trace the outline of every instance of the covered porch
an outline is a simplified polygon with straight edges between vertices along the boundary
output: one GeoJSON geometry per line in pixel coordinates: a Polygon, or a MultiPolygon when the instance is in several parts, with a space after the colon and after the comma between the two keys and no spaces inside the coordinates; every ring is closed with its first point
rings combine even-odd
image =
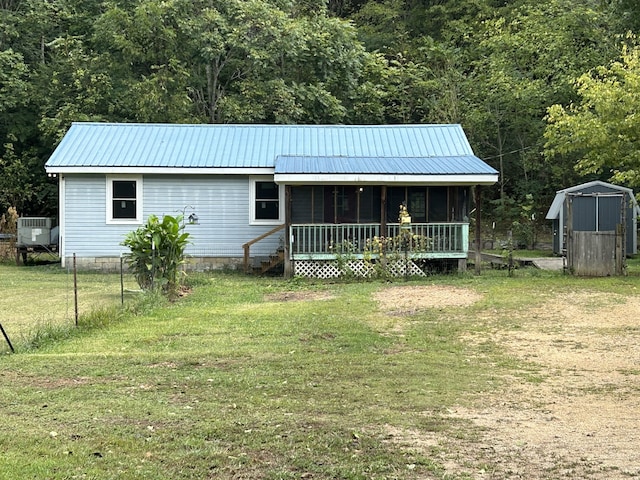
{"type": "Polygon", "coordinates": [[[368,185],[292,185],[286,187],[285,199],[287,207],[286,221],[285,270],[288,275],[334,277],[342,275],[341,269],[362,276],[370,276],[375,269],[390,268],[397,275],[423,275],[434,269],[453,268],[465,269],[469,243],[469,215],[471,187],[464,185],[368,185]],[[405,218],[400,218],[401,208],[405,209],[405,218]]]}
{"type": "Polygon", "coordinates": [[[290,226],[291,240],[286,268],[294,275],[323,278],[332,278],[347,275],[364,277],[381,276],[424,276],[435,271],[465,270],[468,251],[469,223],[453,223],[389,224],[384,228],[379,224],[310,225],[295,224],[290,226]]]}
{"type": "Polygon", "coordinates": [[[335,260],[339,255],[356,259],[373,259],[408,254],[413,258],[427,259],[450,258],[466,258],[468,253],[469,235],[469,223],[451,223],[388,224],[384,230],[381,224],[341,224],[337,225],[325,224],[291,224],[290,232],[289,256],[291,260],[335,260]]]}
{"type": "Polygon", "coordinates": [[[383,266],[392,275],[425,275],[435,262],[465,270],[469,243],[469,221],[473,187],[494,184],[498,173],[472,153],[465,139],[463,152],[454,155],[371,157],[343,156],[311,156],[279,155],[275,162],[274,183],[284,187],[285,227],[284,258],[286,276],[296,275],[326,277],[339,276],[346,271],[367,277],[383,266]]]}

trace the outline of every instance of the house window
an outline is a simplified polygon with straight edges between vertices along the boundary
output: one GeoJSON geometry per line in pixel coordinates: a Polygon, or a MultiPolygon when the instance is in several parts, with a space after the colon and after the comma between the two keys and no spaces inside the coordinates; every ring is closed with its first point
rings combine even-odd
{"type": "Polygon", "coordinates": [[[106,219],[107,223],[142,223],[142,181],[141,177],[126,177],[122,178],[112,177],[107,177],[107,212],[106,219]]]}
{"type": "Polygon", "coordinates": [[[281,200],[283,196],[283,187],[278,185],[271,180],[266,179],[250,178],[252,212],[251,213],[251,223],[256,224],[277,224],[284,222],[284,202],[281,200]]]}

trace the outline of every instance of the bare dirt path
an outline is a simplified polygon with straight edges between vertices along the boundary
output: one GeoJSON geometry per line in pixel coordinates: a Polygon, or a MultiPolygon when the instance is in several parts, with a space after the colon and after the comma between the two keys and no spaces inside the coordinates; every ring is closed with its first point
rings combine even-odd
{"type": "MultiPolygon", "coordinates": [[[[519,328],[507,329],[497,324],[492,328],[490,315],[483,319],[489,330],[480,339],[470,335],[463,341],[470,342],[492,341],[508,354],[532,366],[527,370],[513,373],[498,391],[481,396],[470,406],[451,408],[447,414],[452,418],[464,420],[469,431],[454,435],[449,432],[426,434],[419,432],[389,432],[395,441],[408,449],[420,449],[446,467],[445,478],[528,479],[617,479],[640,478],[640,298],[581,292],[547,301],[535,310],[513,313],[519,328]]],[[[478,300],[478,294],[469,290],[422,286],[403,290],[401,286],[386,290],[377,297],[380,306],[392,314],[410,314],[420,309],[467,305],[478,300]]]]}

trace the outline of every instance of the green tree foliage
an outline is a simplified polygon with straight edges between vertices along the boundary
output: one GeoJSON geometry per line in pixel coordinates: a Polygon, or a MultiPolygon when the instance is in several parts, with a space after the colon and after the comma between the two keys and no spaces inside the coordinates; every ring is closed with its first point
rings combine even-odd
{"type": "Polygon", "coordinates": [[[180,281],[180,265],[184,263],[184,252],[188,244],[189,233],[185,232],[181,216],[176,217],[165,215],[161,222],[156,215],[150,215],[145,225],[127,234],[121,245],[130,247],[130,254],[125,258],[139,285],[142,289],[149,290],[158,288],[170,297],[174,297],[179,293],[180,281]]]}
{"type": "Polygon", "coordinates": [[[198,1],[188,0],[142,0],[131,7],[111,6],[96,22],[94,40],[101,50],[109,53],[112,70],[116,70],[127,94],[122,100],[123,111],[138,113],[137,121],[192,121],[216,123],[226,122],[333,123],[344,121],[348,102],[357,86],[366,54],[356,38],[356,31],[349,23],[317,12],[313,14],[300,13],[293,4],[253,0],[198,1]]]}
{"type": "Polygon", "coordinates": [[[576,82],[576,86],[579,99],[566,107],[558,104],[548,109],[548,126],[545,133],[547,158],[552,161],[565,157],[575,160],[575,168],[582,175],[598,175],[634,187],[640,187],[640,120],[637,115],[640,110],[640,47],[630,47],[624,46],[620,59],[607,66],[603,66],[579,77],[576,82]]]}
{"type": "Polygon", "coordinates": [[[489,216],[499,212],[507,224],[517,218],[517,206],[533,195],[539,219],[555,192],[589,169],[574,170],[574,163],[583,157],[576,153],[555,156],[552,163],[543,161],[545,118],[549,105],[577,105],[578,97],[572,80],[617,57],[616,35],[638,28],[638,2],[627,0],[407,0],[131,0],[0,0],[0,208],[16,203],[27,214],[54,214],[56,184],[45,177],[42,166],[72,121],[266,123],[462,123],[477,154],[502,172],[499,187],[484,191],[497,201],[489,216]]]}
{"type": "MultiPolygon", "coordinates": [[[[46,2],[41,0],[4,1],[4,8],[0,9],[0,44],[4,48],[0,62],[0,91],[6,91],[0,101],[0,206],[16,205],[22,215],[53,215],[57,209],[56,198],[57,184],[46,177],[43,167],[44,162],[51,152],[54,139],[48,138],[39,128],[47,123],[49,112],[70,104],[67,93],[55,79],[71,77],[61,67],[64,58],[82,68],[84,63],[82,59],[75,58],[74,51],[68,47],[74,42],[78,45],[80,33],[90,26],[89,17],[79,14],[77,8],[81,5],[84,12],[93,2],[46,2]],[[8,51],[11,55],[11,65],[7,64],[8,51]]],[[[74,109],[66,108],[71,112],[68,116],[75,120],[74,109]]]]}
{"type": "Polygon", "coordinates": [[[611,59],[615,52],[613,34],[621,25],[614,15],[624,1],[616,2],[552,0],[545,2],[522,0],[507,2],[500,0],[372,1],[348,4],[351,18],[357,23],[360,37],[368,48],[378,50],[387,63],[380,71],[374,97],[381,103],[383,123],[439,122],[462,123],[476,152],[495,166],[501,173],[498,187],[489,193],[496,200],[494,213],[507,225],[518,218],[518,205],[527,201],[527,195],[534,195],[537,218],[541,218],[555,191],[576,178],[578,174],[564,165],[550,166],[544,162],[543,152],[546,109],[554,103],[567,104],[576,98],[572,83],[577,76],[611,59]]]}
{"type": "Polygon", "coordinates": [[[381,121],[377,105],[371,105],[371,89],[362,88],[365,68],[376,61],[358,42],[356,29],[348,22],[328,15],[322,2],[285,2],[266,0],[138,0],[130,2],[91,0],[8,0],[0,5],[0,108],[0,176],[3,180],[0,206],[21,205],[27,214],[51,214],[55,212],[55,186],[44,176],[43,164],[73,121],[184,122],[349,123],[352,117],[369,122],[381,121]]]}
{"type": "Polygon", "coordinates": [[[636,0],[603,0],[610,5],[609,6],[612,12],[612,16],[617,24],[620,32],[625,32],[629,31],[636,32],[640,31],[640,3],[636,0]]]}
{"type": "Polygon", "coordinates": [[[533,194],[538,208],[537,217],[542,219],[555,191],[566,186],[576,176],[567,176],[565,169],[549,169],[542,159],[546,110],[551,104],[569,102],[576,97],[571,83],[575,77],[610,58],[614,50],[607,25],[607,16],[604,11],[594,9],[592,2],[567,2],[563,0],[552,0],[548,2],[527,2],[502,10],[503,15],[484,22],[473,47],[467,50],[470,70],[463,87],[466,104],[463,121],[480,156],[488,159],[500,172],[499,190],[495,194],[498,217],[508,225],[516,218],[508,207],[509,201],[517,205],[526,201],[526,195],[533,194]]]}
{"type": "Polygon", "coordinates": [[[0,210],[4,211],[11,206],[16,207],[20,213],[29,205],[40,210],[51,192],[50,184],[46,179],[38,153],[37,147],[24,141],[35,128],[28,123],[34,119],[29,113],[30,99],[33,89],[29,82],[29,69],[20,53],[8,49],[0,52],[0,138],[2,142],[0,146],[0,210]]]}

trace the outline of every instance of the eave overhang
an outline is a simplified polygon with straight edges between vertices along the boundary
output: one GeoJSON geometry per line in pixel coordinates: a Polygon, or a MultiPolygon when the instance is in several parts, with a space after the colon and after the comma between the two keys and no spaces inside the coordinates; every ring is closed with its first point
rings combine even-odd
{"type": "Polygon", "coordinates": [[[494,185],[498,180],[498,174],[466,174],[432,175],[428,174],[420,175],[413,174],[409,175],[396,174],[390,175],[384,174],[301,174],[276,173],[273,178],[276,184],[297,185],[339,185],[343,184],[354,185],[476,185],[494,185]]]}
{"type": "Polygon", "coordinates": [[[204,167],[196,168],[174,167],[115,167],[69,166],[67,167],[55,166],[45,167],[47,173],[56,174],[109,174],[132,175],[220,175],[273,175],[274,171],[273,167],[255,168],[221,167],[204,167]]]}
{"type": "Polygon", "coordinates": [[[300,185],[327,184],[369,184],[390,185],[394,184],[411,185],[492,185],[498,181],[498,172],[479,158],[473,155],[416,157],[405,157],[401,156],[387,157],[323,156],[302,156],[280,155],[276,157],[274,181],[280,184],[300,185]]]}

